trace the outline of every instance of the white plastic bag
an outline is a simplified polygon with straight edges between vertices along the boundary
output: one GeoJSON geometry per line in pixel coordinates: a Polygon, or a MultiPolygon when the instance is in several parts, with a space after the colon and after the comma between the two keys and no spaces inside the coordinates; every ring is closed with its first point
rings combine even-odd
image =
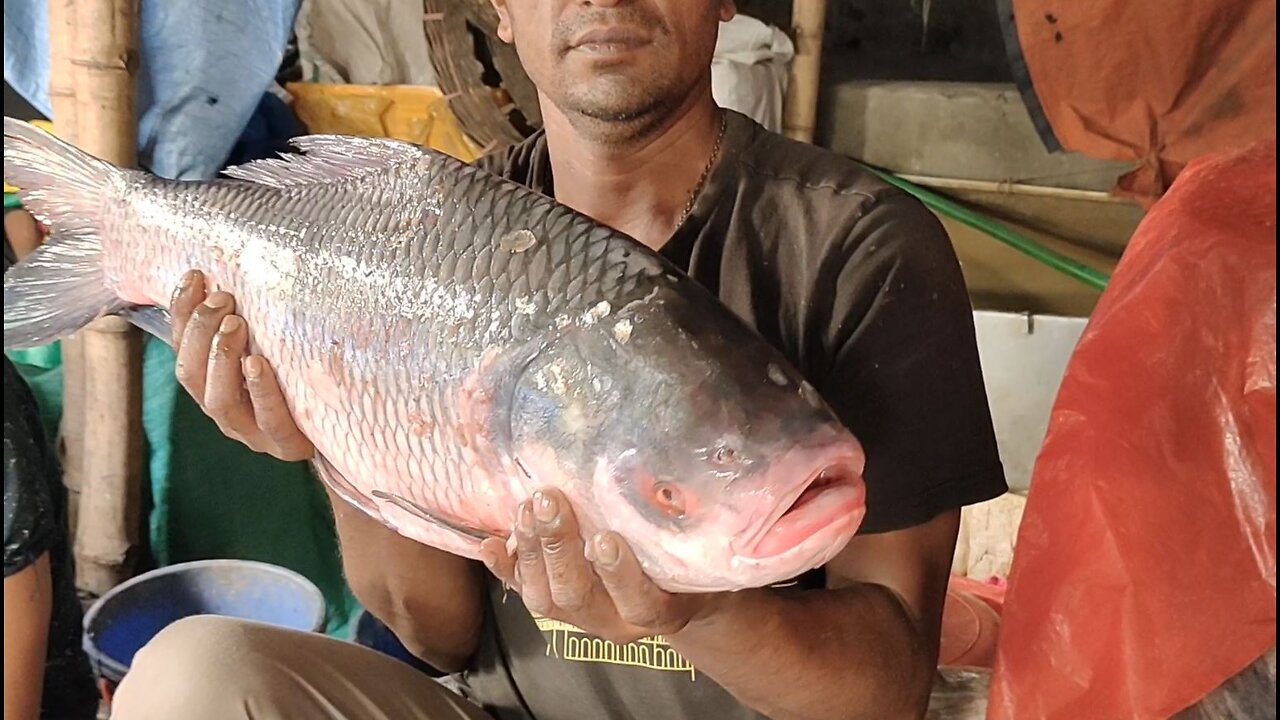
{"type": "Polygon", "coordinates": [[[720,106],[740,112],[751,117],[769,130],[780,132],[782,128],[782,112],[790,62],[794,54],[794,46],[790,38],[779,29],[752,17],[739,14],[729,21],[721,24],[712,64],[712,89],[714,98],[720,106]]]}

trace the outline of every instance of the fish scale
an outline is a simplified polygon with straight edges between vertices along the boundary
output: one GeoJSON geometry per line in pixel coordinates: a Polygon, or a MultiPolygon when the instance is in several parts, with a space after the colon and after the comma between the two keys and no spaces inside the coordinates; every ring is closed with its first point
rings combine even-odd
{"type": "MultiPolygon", "coordinates": [[[[415,477],[412,468],[423,467],[422,457],[407,457],[408,443],[403,441],[404,426],[380,421],[382,417],[394,417],[394,410],[383,397],[373,401],[373,425],[358,424],[359,430],[373,435],[362,438],[377,451],[362,458],[348,457],[329,458],[349,477],[377,478],[386,475],[386,467],[410,467],[410,474],[401,480],[403,495],[423,505],[430,503],[449,511],[445,498],[424,498],[412,490],[442,479],[456,488],[451,497],[459,498],[505,491],[510,486],[506,480],[494,481],[502,461],[480,455],[480,467],[463,462],[468,453],[455,450],[463,441],[470,447],[487,441],[474,433],[473,428],[460,425],[457,404],[458,378],[467,376],[476,366],[478,354],[466,352],[469,339],[490,347],[525,339],[500,331],[511,327],[497,326],[497,337],[484,337],[462,316],[445,322],[422,326],[436,330],[422,339],[429,352],[414,356],[407,364],[437,378],[453,378],[453,382],[437,382],[430,386],[439,402],[434,424],[438,429],[455,428],[451,437],[433,447],[442,454],[447,478],[415,477]]],[[[493,245],[506,233],[530,228],[536,237],[550,235],[533,221],[547,219],[544,213],[531,215],[529,223],[498,223],[489,231],[490,243],[473,234],[471,244],[459,246],[440,241],[440,235],[420,237],[414,246],[435,263],[435,277],[450,281],[461,297],[479,307],[496,307],[481,291],[484,281],[493,279],[488,267],[480,259],[504,254],[493,245]]],[[[339,332],[352,315],[349,299],[384,300],[379,310],[391,310],[401,300],[347,278],[339,279],[318,274],[314,288],[294,288],[305,295],[316,293],[319,301],[310,311],[297,313],[292,320],[299,328],[314,324],[321,336],[339,332]]],[[[348,214],[345,226],[326,225],[319,238],[338,255],[350,254],[362,266],[380,271],[378,254],[393,238],[379,232],[367,221],[352,227],[358,215],[348,214]],[[344,238],[356,237],[350,230],[364,231],[360,245],[343,248],[344,238]]],[[[581,245],[590,241],[590,232],[580,232],[560,243],[539,241],[527,264],[528,285],[534,284],[550,263],[547,256],[559,245],[581,245]]],[[[479,217],[506,217],[495,209],[484,207],[488,196],[481,196],[475,204],[458,203],[443,210],[438,226],[450,227],[460,217],[462,227],[479,217]]],[[[288,367],[284,348],[263,349],[282,377],[300,373],[299,387],[307,386],[306,368],[288,367]]],[[[543,308],[535,301],[535,311],[570,312],[583,309],[598,298],[586,291],[566,300],[561,307],[543,308]]],[[[396,375],[372,379],[374,385],[390,388],[388,395],[413,388],[410,377],[396,375]]],[[[342,367],[371,366],[359,360],[379,356],[387,349],[373,343],[364,352],[342,357],[342,367]]],[[[289,227],[284,218],[267,216],[261,210],[251,218],[264,227],[289,227]]],[[[325,378],[338,384],[340,391],[359,391],[355,378],[341,376],[325,378]]],[[[263,290],[242,279],[231,290],[238,295],[253,296],[263,290]]],[[[503,269],[506,278],[519,271],[520,261],[506,257],[503,269]]],[[[332,429],[317,426],[304,429],[337,442],[332,429]]],[[[296,202],[309,203],[308,189],[294,191],[296,202]]],[[[568,257],[587,258],[586,252],[560,249],[568,257]]],[[[412,277],[411,268],[394,267],[395,275],[412,277]]],[[[498,530],[510,523],[505,517],[501,523],[486,529],[498,530]]],[[[302,401],[315,400],[313,392],[306,390],[302,401]]],[[[556,283],[548,282],[551,297],[556,297],[556,283]]],[[[548,318],[544,314],[542,329],[546,330],[548,318]]],[[[604,258],[603,250],[589,254],[604,258]]],[[[582,272],[581,263],[571,271],[582,272]]],[[[409,294],[420,288],[408,286],[409,294]]],[[[295,246],[286,249],[297,251],[305,250],[295,246]]],[[[317,419],[328,420],[328,413],[317,419]]]]}
{"type": "Polygon", "coordinates": [[[568,496],[584,533],[610,528],[623,536],[655,583],[670,591],[733,590],[783,581],[833,558],[855,532],[865,511],[861,447],[798,371],[711,295],[647,247],[539,194],[432,151],[389,140],[319,136],[296,139],[297,153],[227,170],[228,178],[196,182],[168,181],[106,164],[29,125],[5,118],[5,173],[32,212],[54,230],[46,244],[5,274],[5,348],[30,347],[71,335],[100,314],[120,313],[165,340],[172,335],[164,315],[172,288],[189,268],[202,270],[213,287],[231,292],[248,327],[251,349],[269,361],[297,425],[316,447],[315,474],[340,497],[407,538],[475,559],[481,538],[508,535],[517,505],[539,486],[556,486],[568,496]]]}

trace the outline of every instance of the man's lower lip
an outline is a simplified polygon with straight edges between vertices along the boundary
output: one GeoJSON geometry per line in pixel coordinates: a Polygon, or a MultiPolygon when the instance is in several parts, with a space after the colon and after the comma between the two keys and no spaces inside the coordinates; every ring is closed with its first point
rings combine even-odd
{"type": "Polygon", "coordinates": [[[620,54],[637,50],[643,47],[643,43],[627,42],[593,42],[576,46],[571,49],[590,55],[605,55],[620,54]]]}

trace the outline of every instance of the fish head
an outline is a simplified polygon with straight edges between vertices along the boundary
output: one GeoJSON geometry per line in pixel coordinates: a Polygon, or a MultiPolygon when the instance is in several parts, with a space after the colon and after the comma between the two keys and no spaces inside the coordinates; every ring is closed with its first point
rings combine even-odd
{"type": "Polygon", "coordinates": [[[865,513],[864,450],[809,383],[766,343],[708,298],[677,285],[663,289],[591,325],[564,333],[532,362],[521,379],[512,409],[513,447],[541,483],[552,478],[568,493],[586,533],[611,528],[626,540],[649,575],[668,591],[699,592],[759,587],[789,580],[832,559],[854,535],[865,513]]]}

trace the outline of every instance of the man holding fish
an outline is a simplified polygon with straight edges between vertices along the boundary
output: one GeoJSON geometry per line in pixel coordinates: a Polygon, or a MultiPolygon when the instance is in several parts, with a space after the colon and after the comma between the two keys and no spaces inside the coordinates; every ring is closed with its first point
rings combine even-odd
{"type": "MultiPolygon", "coordinates": [[[[369,496],[356,459],[317,468],[327,474],[349,582],[362,603],[447,680],[439,683],[401,663],[351,643],[220,618],[193,618],[170,626],[140,653],[116,697],[115,716],[123,719],[184,717],[503,718],[913,718],[924,714],[936,665],[942,610],[962,506],[997,497],[1006,488],[985,396],[966,288],[946,233],[924,207],[832,153],[777,136],[712,101],[710,65],[719,23],[733,17],[731,0],[496,0],[502,40],[514,43],[541,96],[544,130],[480,165],[643,243],[703,287],[771,345],[803,378],[776,362],[767,373],[779,386],[829,408],[858,441],[840,435],[774,453],[758,424],[794,431],[775,396],[735,377],[723,385],[756,404],[734,422],[731,403],[691,387],[693,419],[647,408],[648,397],[621,396],[615,407],[557,405],[556,423],[585,412],[584,422],[630,423],[640,451],[651,426],[675,423],[701,448],[700,426],[737,427],[707,447],[708,461],[737,469],[746,455],[794,473],[783,493],[776,478],[749,491],[711,495],[658,457],[636,471],[626,487],[645,496],[629,506],[672,549],[666,556],[643,557],[618,531],[590,531],[613,507],[575,506],[561,485],[522,498],[508,532],[478,533],[466,551],[448,552],[394,530],[377,516],[415,518],[462,543],[467,532],[422,502],[383,492],[381,510],[360,506],[369,496]],[[818,567],[786,580],[753,572],[750,560],[801,548],[818,567]],[[740,516],[756,518],[747,544],[720,532],[740,516]],[[714,519],[684,527],[677,521],[694,516],[714,519]]],[[[277,368],[254,350],[241,298],[216,290],[203,274],[187,274],[170,304],[181,382],[231,438],[287,461],[315,459],[321,422],[290,412],[277,368]]],[[[540,477],[563,462],[564,446],[530,442],[511,471],[540,477]]],[[[674,381],[693,374],[670,356],[644,366],[674,381]]],[[[517,254],[540,238],[508,233],[500,247],[517,254]]],[[[400,433],[434,432],[410,412],[400,433]]],[[[610,332],[623,345],[633,328],[619,319],[610,332]]],[[[531,386],[516,393],[533,404],[550,398],[531,386]]],[[[737,343],[734,329],[696,341],[737,343]]],[[[554,386],[560,366],[550,363],[541,377],[554,386]]],[[[834,430],[813,424],[804,437],[834,430]]]]}

